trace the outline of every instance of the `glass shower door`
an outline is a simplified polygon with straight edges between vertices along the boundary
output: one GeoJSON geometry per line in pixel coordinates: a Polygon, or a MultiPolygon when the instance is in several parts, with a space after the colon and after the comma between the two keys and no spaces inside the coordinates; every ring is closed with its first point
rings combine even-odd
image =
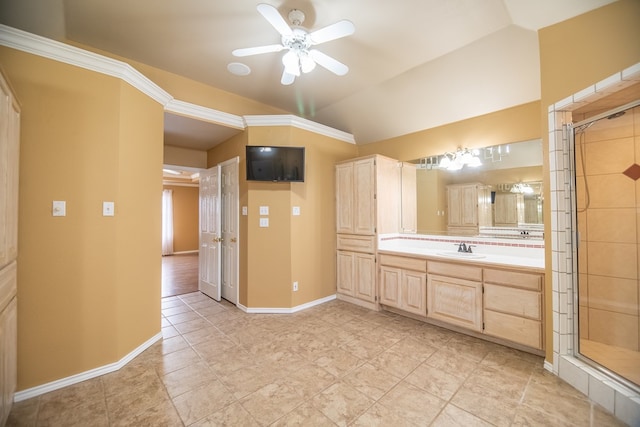
{"type": "Polygon", "coordinates": [[[579,122],[574,128],[576,217],[579,234],[577,251],[578,283],[579,355],[603,367],[640,388],[640,276],[639,272],[640,264],[639,236],[640,230],[640,107],[636,106],[622,111],[612,111],[610,115],[601,114],[597,120],[579,122]]]}

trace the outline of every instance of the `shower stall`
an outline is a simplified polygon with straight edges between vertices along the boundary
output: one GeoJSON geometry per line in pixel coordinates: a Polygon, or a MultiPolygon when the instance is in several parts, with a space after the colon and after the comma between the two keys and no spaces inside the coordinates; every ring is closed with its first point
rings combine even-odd
{"type": "Polygon", "coordinates": [[[569,127],[571,148],[575,159],[572,174],[573,184],[572,219],[576,233],[572,238],[575,274],[573,279],[577,288],[574,304],[576,312],[574,344],[578,358],[633,388],[640,390],[640,108],[640,99],[618,107],[599,111],[592,106],[588,114],[575,110],[572,115],[573,125],[569,127]]]}

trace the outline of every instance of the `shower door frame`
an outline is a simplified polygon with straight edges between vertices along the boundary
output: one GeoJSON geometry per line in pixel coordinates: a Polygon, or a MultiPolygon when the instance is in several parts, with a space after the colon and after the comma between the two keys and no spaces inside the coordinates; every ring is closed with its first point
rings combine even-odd
{"type": "Polygon", "coordinates": [[[576,129],[586,126],[583,132],[587,131],[591,124],[603,119],[609,118],[611,115],[634,108],[640,105],[640,100],[636,100],[632,102],[612,109],[576,123],[570,123],[566,125],[569,143],[568,147],[570,159],[572,159],[571,166],[571,210],[572,230],[576,230],[571,235],[571,244],[572,248],[571,255],[574,274],[572,276],[573,301],[574,317],[573,324],[574,356],[588,364],[605,375],[609,376],[636,391],[640,390],[640,386],[636,384],[602,364],[592,359],[580,351],[580,326],[579,299],[580,295],[579,286],[579,256],[578,252],[579,248],[579,226],[577,216],[578,211],[577,200],[577,190],[576,141],[575,143],[576,129]]]}
{"type": "Polygon", "coordinates": [[[574,337],[577,331],[576,318],[577,300],[574,296],[576,289],[573,246],[577,231],[574,227],[572,203],[572,172],[575,157],[569,140],[568,124],[572,122],[572,111],[603,97],[617,92],[640,81],[640,62],[553,104],[548,107],[548,180],[549,211],[546,211],[545,230],[550,237],[551,248],[546,251],[551,265],[551,309],[553,348],[552,359],[544,362],[545,369],[549,370],[630,425],[640,418],[640,393],[607,375],[600,370],[576,356],[574,337]]]}

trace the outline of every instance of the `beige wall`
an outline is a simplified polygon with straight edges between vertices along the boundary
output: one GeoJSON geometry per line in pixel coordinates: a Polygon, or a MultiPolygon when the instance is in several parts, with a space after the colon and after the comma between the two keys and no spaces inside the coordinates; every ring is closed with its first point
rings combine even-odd
{"type": "Polygon", "coordinates": [[[198,228],[199,220],[199,188],[195,187],[168,185],[164,185],[162,189],[169,189],[173,191],[173,213],[174,241],[173,246],[174,252],[194,251],[198,251],[199,247],[199,232],[198,228]]]}
{"type": "Polygon", "coordinates": [[[334,168],[335,162],[356,156],[356,146],[289,126],[254,127],[209,151],[209,167],[236,156],[240,156],[240,205],[248,207],[248,216],[240,216],[240,303],[251,308],[289,308],[335,294],[335,223],[334,168]],[[246,181],[245,145],[305,146],[305,183],[267,183],[246,181]],[[259,228],[259,206],[269,206],[269,228],[259,228]],[[301,215],[294,218],[291,214],[293,205],[301,208],[301,215]],[[299,281],[299,292],[292,292],[292,281],[299,281]]]}
{"type": "Polygon", "coordinates": [[[2,47],[0,51],[0,60],[12,83],[22,106],[19,225],[18,316],[18,390],[24,389],[79,373],[117,361],[160,331],[160,207],[163,107],[120,80],[2,47]],[[52,200],[64,200],[67,204],[67,216],[51,217],[52,200]],[[102,201],[115,201],[115,217],[102,217],[102,201]]]}
{"type": "MultiPolygon", "coordinates": [[[[132,351],[160,332],[161,248],[161,204],[164,113],[162,105],[118,79],[0,46],[0,63],[14,86],[22,106],[19,227],[18,390],[24,390],[117,362],[132,351]],[[67,217],[51,218],[52,200],[66,200],[67,217]],[[103,201],[115,201],[115,217],[105,217],[101,215],[103,201]]],[[[238,114],[267,114],[281,111],[145,65],[132,64],[178,99],[238,114]]]]}
{"type": "MultiPolygon", "coordinates": [[[[640,62],[640,24],[640,2],[636,0],[621,0],[580,16],[540,30],[539,36],[541,63],[541,117],[545,176],[549,175],[547,110],[549,106],[621,70],[640,62]]],[[[546,203],[544,210],[545,219],[546,273],[546,319],[552,319],[551,245],[550,218],[550,203],[546,203]]],[[[546,359],[551,362],[553,355],[552,330],[552,321],[546,321],[546,359]]],[[[545,199],[550,200],[549,187],[545,186],[545,199]]]]}
{"type": "Polygon", "coordinates": [[[387,140],[359,146],[359,155],[380,154],[403,161],[408,161],[452,151],[458,147],[469,148],[477,148],[540,138],[541,134],[540,102],[533,102],[493,113],[387,140]]]}
{"type": "Polygon", "coordinates": [[[163,163],[166,165],[172,165],[206,169],[207,159],[207,152],[205,151],[191,149],[180,147],[170,146],[164,145],[163,163]]]}

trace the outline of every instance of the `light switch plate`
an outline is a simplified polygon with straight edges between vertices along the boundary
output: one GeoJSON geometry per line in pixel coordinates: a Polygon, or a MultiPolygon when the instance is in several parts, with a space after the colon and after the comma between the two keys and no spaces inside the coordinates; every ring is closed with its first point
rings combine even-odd
{"type": "Polygon", "coordinates": [[[247,206],[242,206],[242,214],[243,216],[247,216],[248,215],[248,211],[247,206]]]}
{"type": "Polygon", "coordinates": [[[103,201],[103,216],[114,216],[114,202],[109,202],[105,201],[104,203],[103,201]]]}
{"type": "Polygon", "coordinates": [[[259,214],[262,215],[269,215],[269,207],[267,206],[260,206],[259,209],[259,214]]]}
{"type": "Polygon", "coordinates": [[[292,211],[292,215],[295,216],[299,216],[301,214],[300,207],[298,206],[293,206],[292,211]]]}
{"type": "Polygon", "coordinates": [[[53,201],[52,204],[52,216],[66,216],[66,201],[53,201]]]}
{"type": "Polygon", "coordinates": [[[267,218],[260,218],[260,223],[259,221],[260,227],[269,227],[269,219],[267,218]]]}

